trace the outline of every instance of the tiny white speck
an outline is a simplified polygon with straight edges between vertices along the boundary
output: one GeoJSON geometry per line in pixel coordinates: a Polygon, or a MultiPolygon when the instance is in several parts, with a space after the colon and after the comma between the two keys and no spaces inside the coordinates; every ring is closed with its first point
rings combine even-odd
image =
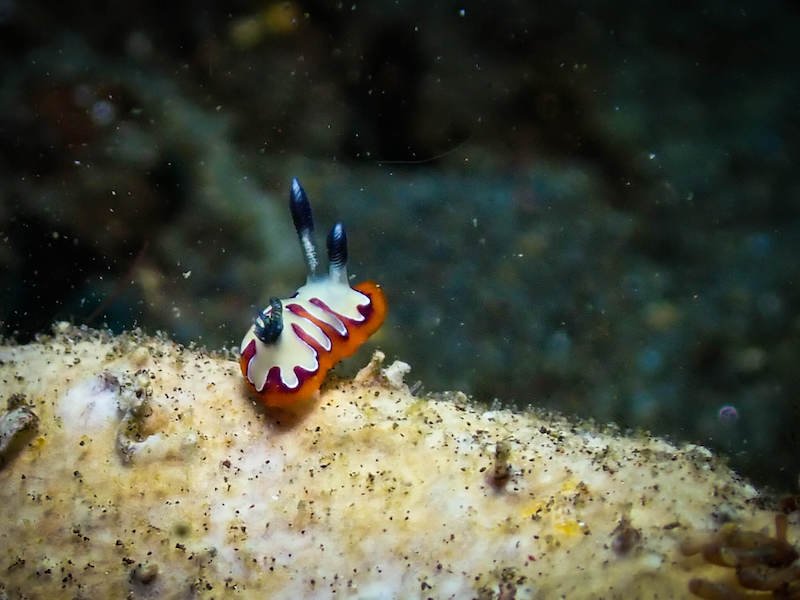
{"type": "Polygon", "coordinates": [[[191,275],[191,270],[189,270],[184,272],[183,271],[182,275],[184,279],[188,279],[191,275]]]}

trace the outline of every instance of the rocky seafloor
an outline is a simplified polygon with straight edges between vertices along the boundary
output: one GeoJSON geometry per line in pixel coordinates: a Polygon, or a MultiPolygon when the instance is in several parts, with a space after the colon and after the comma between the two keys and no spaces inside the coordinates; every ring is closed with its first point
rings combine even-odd
{"type": "Polygon", "coordinates": [[[790,542],[799,536],[798,512],[776,513],[766,498],[706,449],[696,445],[676,446],[654,436],[623,436],[619,431],[536,411],[515,412],[478,406],[459,393],[417,397],[402,381],[410,366],[400,362],[386,366],[379,351],[353,380],[329,380],[316,400],[291,412],[266,410],[250,392],[232,359],[137,333],[115,335],[62,324],[32,343],[0,345],[0,595],[4,598],[350,597],[355,598],[684,598],[692,590],[708,598],[737,597],[742,572],[787,593],[797,590],[796,552],[790,542]]]}

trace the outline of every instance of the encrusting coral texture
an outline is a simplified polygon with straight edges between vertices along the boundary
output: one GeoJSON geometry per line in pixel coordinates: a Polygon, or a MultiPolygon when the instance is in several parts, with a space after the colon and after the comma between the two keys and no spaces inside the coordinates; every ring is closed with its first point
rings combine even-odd
{"type": "MultiPolygon", "coordinates": [[[[58,324],[53,335],[28,345],[0,345],[0,441],[0,595],[7,597],[161,597],[544,598],[685,598],[691,581],[712,582],[732,575],[686,550],[686,540],[706,533],[719,546],[728,538],[712,537],[727,522],[742,530],[769,532],[776,514],[762,508],[758,493],[700,446],[681,447],[644,435],[633,437],[533,411],[484,410],[459,393],[416,398],[401,381],[409,366],[399,362],[385,368],[379,352],[353,381],[328,382],[319,397],[295,413],[264,408],[250,392],[235,361],[136,333],[116,336],[58,324]]],[[[796,512],[783,522],[783,537],[797,539],[796,512]]]]}

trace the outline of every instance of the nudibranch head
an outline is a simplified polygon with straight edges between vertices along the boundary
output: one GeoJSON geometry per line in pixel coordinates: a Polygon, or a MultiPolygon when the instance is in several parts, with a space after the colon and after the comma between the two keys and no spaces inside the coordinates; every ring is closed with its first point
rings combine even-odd
{"type": "Polygon", "coordinates": [[[379,285],[369,281],[350,287],[347,274],[347,239],[343,223],[335,223],[327,238],[329,269],[327,274],[318,274],[317,250],[313,237],[313,222],[310,204],[304,190],[296,178],[292,182],[290,193],[290,209],[307,267],[307,281],[291,298],[270,298],[268,306],[260,311],[242,341],[240,351],[240,365],[243,375],[268,406],[285,406],[311,397],[320,387],[328,371],[338,362],[354,353],[383,323],[386,313],[386,300],[379,285]]]}

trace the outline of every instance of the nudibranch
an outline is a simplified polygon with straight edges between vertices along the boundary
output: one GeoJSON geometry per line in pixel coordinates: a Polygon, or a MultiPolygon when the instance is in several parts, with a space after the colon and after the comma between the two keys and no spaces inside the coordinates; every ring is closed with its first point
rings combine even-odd
{"type": "Polygon", "coordinates": [[[327,275],[318,273],[317,249],[313,238],[314,228],[310,202],[296,177],[290,188],[290,209],[307,268],[307,282],[288,299],[270,298],[268,304],[255,318],[253,324],[242,340],[240,351],[240,365],[242,373],[267,406],[286,406],[312,397],[320,387],[327,373],[337,362],[353,354],[383,323],[387,310],[385,297],[379,285],[369,280],[350,287],[347,272],[347,239],[343,224],[337,221],[327,237],[329,268],[327,275]]]}

